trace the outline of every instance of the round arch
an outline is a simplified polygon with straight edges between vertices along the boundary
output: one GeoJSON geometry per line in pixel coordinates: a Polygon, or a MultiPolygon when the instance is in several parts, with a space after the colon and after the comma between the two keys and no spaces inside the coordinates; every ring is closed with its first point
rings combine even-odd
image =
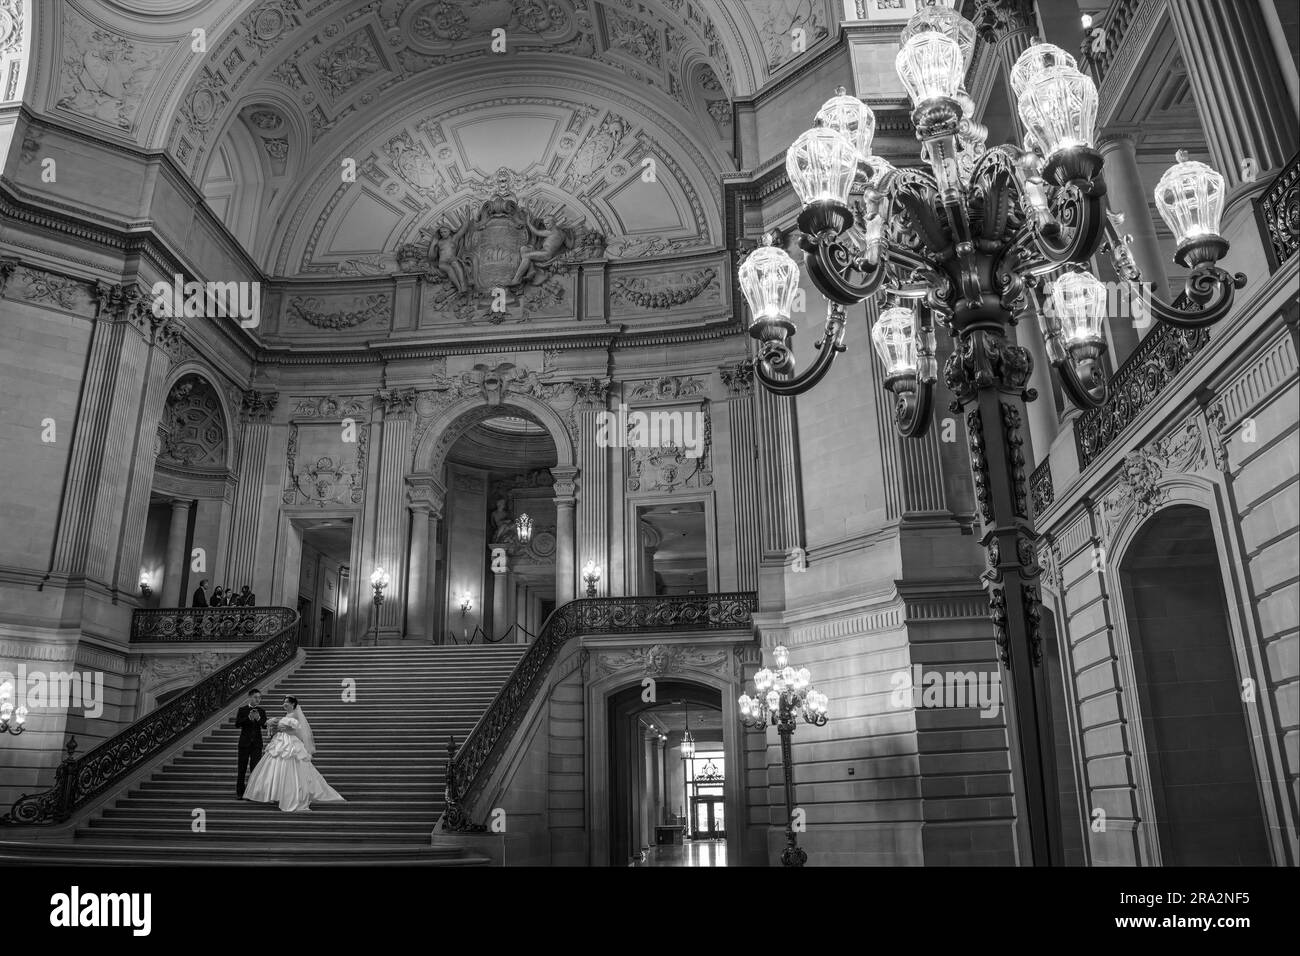
{"type": "Polygon", "coordinates": [[[186,360],[174,366],[169,372],[163,389],[158,407],[150,411],[154,421],[160,422],[166,408],[167,398],[176,384],[188,375],[194,375],[206,382],[216,396],[222,414],[225,433],[225,454],[224,458],[226,471],[233,474],[235,467],[237,446],[235,425],[238,417],[230,406],[227,394],[219,383],[219,376],[211,369],[197,360],[186,360]]]}
{"type": "Polygon", "coordinates": [[[442,410],[419,441],[413,456],[413,473],[441,475],[447,453],[457,440],[476,424],[497,416],[514,414],[535,420],[548,432],[554,444],[559,468],[571,468],[575,463],[574,441],[565,421],[551,405],[527,394],[511,393],[498,404],[489,404],[479,397],[461,399],[442,410]]]}
{"type": "MultiPolygon", "coordinates": [[[[639,698],[647,675],[642,667],[631,667],[588,684],[586,741],[590,772],[588,788],[592,803],[589,809],[590,831],[588,848],[590,865],[600,866],[609,865],[612,844],[611,827],[615,811],[610,785],[614,740],[611,734],[611,720],[624,698],[639,698]]],[[[676,694],[692,702],[715,701],[722,714],[724,760],[727,768],[724,786],[725,813],[728,820],[736,821],[735,837],[728,835],[728,847],[735,847],[735,861],[739,863],[746,852],[747,832],[744,789],[744,734],[734,702],[740,692],[730,660],[738,651],[731,650],[725,669],[713,671],[687,665],[677,666],[655,675],[657,690],[666,699],[673,696],[674,687],[683,692],[676,694]]]]}

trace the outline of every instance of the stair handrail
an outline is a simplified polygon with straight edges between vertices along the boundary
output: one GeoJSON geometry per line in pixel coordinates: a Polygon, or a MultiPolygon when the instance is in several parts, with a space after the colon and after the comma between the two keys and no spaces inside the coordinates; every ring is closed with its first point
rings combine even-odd
{"type": "MultiPolygon", "coordinates": [[[[20,796],[0,821],[0,826],[56,825],[67,821],[77,809],[92,801],[174,742],[240,698],[250,688],[293,658],[297,651],[298,613],[290,608],[262,608],[286,613],[261,617],[268,627],[279,625],[277,631],[190,688],[77,758],[75,738],[69,739],[64,760],[57,769],[55,786],[49,790],[20,796]]],[[[150,613],[138,609],[135,614],[150,613]]]]}
{"type": "Polygon", "coordinates": [[[276,633],[296,616],[296,611],[286,607],[235,607],[138,609],[133,612],[130,636],[131,643],[211,642],[262,640],[266,635],[276,633]]]}
{"type": "Polygon", "coordinates": [[[735,629],[752,626],[752,615],[757,609],[757,592],[728,592],[711,594],[644,597],[585,598],[571,601],[555,609],[472,731],[448,762],[447,776],[449,805],[473,798],[493,755],[515,730],[562,647],[571,638],[585,634],[616,634],[735,629]]]}

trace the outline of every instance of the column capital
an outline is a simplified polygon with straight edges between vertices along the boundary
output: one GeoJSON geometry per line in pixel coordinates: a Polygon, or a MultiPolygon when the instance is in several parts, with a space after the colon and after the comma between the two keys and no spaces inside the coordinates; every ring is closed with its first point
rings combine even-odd
{"type": "Polygon", "coordinates": [[[414,512],[425,512],[436,518],[441,519],[445,502],[446,488],[440,480],[431,474],[406,475],[405,480],[409,509],[414,512]]]}
{"type": "Polygon", "coordinates": [[[584,406],[605,407],[611,383],[609,379],[601,379],[593,378],[586,380],[574,380],[573,385],[577,403],[584,406]]]}
{"type": "Polygon", "coordinates": [[[549,469],[554,480],[554,489],[557,503],[566,499],[571,503],[576,492],[577,484],[576,480],[580,469],[576,466],[569,465],[567,466],[556,466],[549,469]]]}
{"type": "Polygon", "coordinates": [[[1123,148],[1135,151],[1137,143],[1135,132],[1125,129],[1112,129],[1100,133],[1096,139],[1096,149],[1104,154],[1109,151],[1118,148],[1123,148]]]}
{"type": "Polygon", "coordinates": [[[980,38],[990,43],[999,43],[1019,33],[1037,34],[1037,23],[1032,0],[977,0],[972,18],[980,38]]]}
{"type": "Polygon", "coordinates": [[[754,386],[754,367],[751,361],[742,361],[732,364],[724,364],[719,367],[719,374],[724,385],[728,390],[729,396],[735,398],[748,396],[752,394],[754,386]]]}
{"type": "Polygon", "coordinates": [[[268,422],[278,402],[279,393],[272,390],[263,390],[247,389],[242,392],[241,401],[240,416],[243,421],[250,423],[264,424],[268,422]]]}
{"type": "Polygon", "coordinates": [[[382,409],[385,416],[408,414],[412,410],[417,397],[417,389],[413,387],[405,388],[381,388],[375,394],[375,404],[382,409]]]}

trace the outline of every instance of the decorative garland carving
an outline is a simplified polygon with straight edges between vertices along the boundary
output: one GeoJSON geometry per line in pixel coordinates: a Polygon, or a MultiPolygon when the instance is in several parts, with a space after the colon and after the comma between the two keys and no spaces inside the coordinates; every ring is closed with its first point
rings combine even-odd
{"type": "Polygon", "coordinates": [[[354,297],[351,309],[342,309],[327,312],[327,303],[322,298],[314,296],[293,296],[288,303],[285,314],[291,319],[297,319],[318,328],[339,329],[349,329],[376,319],[386,319],[389,314],[389,295],[382,293],[354,297]]]}
{"type": "Polygon", "coordinates": [[[658,276],[619,278],[613,280],[610,295],[611,305],[626,302],[642,309],[666,309],[687,304],[710,289],[716,290],[717,269],[708,267],[702,269],[658,276]]]}

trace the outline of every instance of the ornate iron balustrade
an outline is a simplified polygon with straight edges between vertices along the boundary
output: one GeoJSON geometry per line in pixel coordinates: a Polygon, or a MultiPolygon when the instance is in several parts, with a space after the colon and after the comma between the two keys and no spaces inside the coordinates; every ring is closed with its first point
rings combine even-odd
{"type": "Polygon", "coordinates": [[[1049,458],[1045,458],[1034,470],[1031,474],[1029,484],[1033,513],[1036,518],[1047,510],[1054,501],[1054,489],[1049,458]]]}
{"type": "Polygon", "coordinates": [[[297,615],[293,610],[283,607],[222,607],[216,608],[143,609],[134,611],[130,639],[132,643],[210,642],[225,641],[259,641],[279,634],[297,615]]]}
{"type": "MultiPolygon", "coordinates": [[[[1084,412],[1077,420],[1075,430],[1076,445],[1081,471],[1100,456],[1122,433],[1144,408],[1156,401],[1163,390],[1194,358],[1211,339],[1207,328],[1181,328],[1159,322],[1117,371],[1111,381],[1111,396],[1102,407],[1084,412]]],[[[1181,295],[1175,307],[1185,308],[1190,301],[1181,295]]]]}
{"type": "Polygon", "coordinates": [[[495,750],[513,733],[564,643],[582,634],[631,633],[659,634],[681,631],[749,629],[757,603],[755,592],[735,592],[695,596],[602,598],[574,600],[554,610],[504,686],[454,757],[449,761],[446,799],[449,818],[460,812],[460,801],[472,793],[495,750]]]}
{"type": "Polygon", "coordinates": [[[1096,84],[1100,87],[1124,40],[1126,34],[1144,0],[1115,0],[1100,22],[1094,22],[1093,26],[1084,30],[1084,35],[1080,45],[1080,66],[1083,71],[1091,73],[1096,84]]]}
{"type": "Polygon", "coordinates": [[[297,648],[296,635],[298,615],[289,608],[265,608],[261,611],[282,611],[281,619],[287,622],[281,631],[240,656],[167,703],[79,757],[75,757],[76,738],[69,739],[66,757],[57,770],[54,789],[20,797],[0,822],[7,825],[46,825],[64,822],[80,807],[101,795],[183,735],[240,699],[248,689],[293,658],[297,648]]]}
{"type": "Polygon", "coordinates": [[[1264,193],[1257,208],[1265,231],[1270,241],[1277,268],[1288,261],[1300,247],[1300,152],[1287,163],[1264,193]]]}

